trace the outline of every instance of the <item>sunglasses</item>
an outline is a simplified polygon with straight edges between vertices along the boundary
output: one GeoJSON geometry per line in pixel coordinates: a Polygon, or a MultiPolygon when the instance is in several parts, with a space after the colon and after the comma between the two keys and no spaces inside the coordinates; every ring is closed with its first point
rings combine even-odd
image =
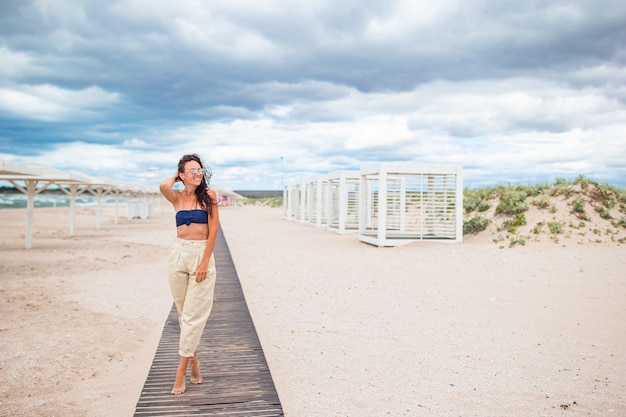
{"type": "Polygon", "coordinates": [[[190,174],[195,175],[200,174],[205,175],[207,172],[207,170],[202,168],[200,169],[190,169],[189,172],[190,174]]]}

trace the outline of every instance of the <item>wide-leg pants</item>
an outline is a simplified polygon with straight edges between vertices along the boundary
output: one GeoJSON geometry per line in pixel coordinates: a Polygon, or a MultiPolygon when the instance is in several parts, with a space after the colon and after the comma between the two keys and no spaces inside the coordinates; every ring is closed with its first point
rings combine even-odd
{"type": "Polygon", "coordinates": [[[193,357],[196,350],[212,308],[216,276],[216,272],[214,256],[211,256],[206,279],[197,284],[196,279],[196,270],[201,260],[206,247],[206,240],[185,240],[176,238],[172,250],[169,261],[168,275],[170,288],[178,314],[180,329],[179,355],[185,357],[193,357]]]}

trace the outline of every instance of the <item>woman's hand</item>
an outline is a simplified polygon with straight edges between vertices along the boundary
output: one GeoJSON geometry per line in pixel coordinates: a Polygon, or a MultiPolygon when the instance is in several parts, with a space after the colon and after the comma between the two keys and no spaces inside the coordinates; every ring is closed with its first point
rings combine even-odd
{"type": "Polygon", "coordinates": [[[203,258],[198,266],[196,272],[196,282],[199,283],[206,279],[208,272],[208,261],[205,262],[203,258]]]}
{"type": "Polygon", "coordinates": [[[178,198],[178,192],[174,191],[173,187],[176,182],[180,181],[180,176],[179,178],[178,171],[175,175],[163,181],[160,185],[160,191],[165,198],[176,207],[176,202],[178,198]]]}

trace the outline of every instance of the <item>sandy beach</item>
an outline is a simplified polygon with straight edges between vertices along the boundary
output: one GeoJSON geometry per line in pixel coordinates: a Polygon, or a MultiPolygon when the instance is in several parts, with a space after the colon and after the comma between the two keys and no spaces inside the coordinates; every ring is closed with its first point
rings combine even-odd
{"type": "MultiPolygon", "coordinates": [[[[359,242],[355,234],[342,235],[283,219],[281,209],[247,206],[220,209],[222,227],[287,417],[430,416],[625,416],[626,408],[626,247],[616,244],[580,245],[566,240],[503,248],[482,236],[467,237],[463,244],[417,243],[395,248],[379,248],[359,242]]],[[[172,209],[165,206],[146,220],[122,218],[114,225],[112,207],[104,210],[101,229],[95,230],[95,208],[81,207],[76,216],[76,236],[68,237],[68,208],[35,209],[33,249],[24,250],[25,210],[0,210],[3,231],[0,240],[1,361],[0,415],[5,416],[132,416],[155,351],[171,301],[165,275],[166,257],[175,232],[172,209]]]]}

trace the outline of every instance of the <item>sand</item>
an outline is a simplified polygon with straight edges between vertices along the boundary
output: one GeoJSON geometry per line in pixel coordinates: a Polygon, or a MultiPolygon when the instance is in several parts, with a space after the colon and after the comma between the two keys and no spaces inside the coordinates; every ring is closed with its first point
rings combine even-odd
{"type": "Polygon", "coordinates": [[[0,416],[132,416],[153,358],[168,313],[172,304],[165,276],[166,258],[175,229],[164,212],[145,220],[120,218],[118,224],[113,223],[113,209],[104,210],[100,229],[96,230],[95,208],[83,207],[77,209],[75,237],[69,237],[69,208],[36,208],[33,223],[33,248],[24,250],[26,210],[0,210],[2,233],[0,240],[0,348],[2,352],[0,367],[3,382],[0,388],[0,416]]]}
{"type": "MultiPolygon", "coordinates": [[[[626,248],[622,245],[539,242],[503,249],[488,237],[470,237],[462,244],[417,243],[395,248],[379,248],[359,242],[356,234],[343,235],[282,219],[281,209],[249,206],[221,209],[222,227],[287,417],[321,416],[626,416],[626,248]]],[[[24,250],[25,210],[1,210],[0,267],[2,317],[0,327],[1,416],[132,416],[152,360],[171,301],[165,278],[166,255],[175,232],[171,208],[165,207],[146,220],[122,218],[113,225],[111,208],[104,211],[101,229],[95,230],[94,208],[79,209],[76,236],[68,237],[68,208],[36,209],[32,250],[24,250]]]]}

